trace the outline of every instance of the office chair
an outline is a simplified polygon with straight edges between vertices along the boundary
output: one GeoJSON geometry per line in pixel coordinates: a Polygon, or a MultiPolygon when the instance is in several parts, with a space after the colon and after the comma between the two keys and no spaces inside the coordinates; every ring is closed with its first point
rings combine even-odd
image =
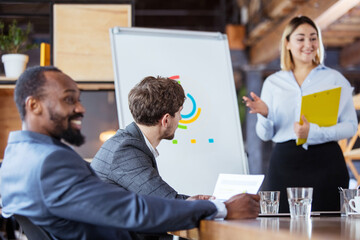
{"type": "Polygon", "coordinates": [[[19,224],[23,230],[28,240],[52,240],[52,239],[48,233],[39,226],[36,225],[31,222],[27,217],[19,215],[14,215],[14,216],[16,220],[19,224]]]}

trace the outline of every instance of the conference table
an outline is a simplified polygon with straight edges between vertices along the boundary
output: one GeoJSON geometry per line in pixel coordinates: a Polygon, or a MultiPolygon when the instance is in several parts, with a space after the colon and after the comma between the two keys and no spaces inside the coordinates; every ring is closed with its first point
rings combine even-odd
{"type": "Polygon", "coordinates": [[[189,239],[198,240],[227,240],[240,239],[244,240],[249,239],[254,240],[258,239],[285,240],[291,239],[298,240],[312,239],[316,240],[349,239],[360,239],[360,216],[342,216],[320,215],[314,216],[309,219],[292,219],[288,216],[276,217],[259,217],[255,219],[235,220],[201,220],[199,228],[172,232],[170,233],[174,235],[189,239]]]}

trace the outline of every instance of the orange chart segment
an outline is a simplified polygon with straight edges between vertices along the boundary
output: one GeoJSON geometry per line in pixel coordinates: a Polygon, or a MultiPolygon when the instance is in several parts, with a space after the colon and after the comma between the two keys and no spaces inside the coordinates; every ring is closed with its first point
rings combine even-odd
{"type": "Polygon", "coordinates": [[[198,108],[198,110],[195,116],[192,118],[188,120],[180,120],[179,122],[183,124],[186,124],[191,123],[195,121],[196,121],[199,116],[201,112],[201,108],[198,108]]]}

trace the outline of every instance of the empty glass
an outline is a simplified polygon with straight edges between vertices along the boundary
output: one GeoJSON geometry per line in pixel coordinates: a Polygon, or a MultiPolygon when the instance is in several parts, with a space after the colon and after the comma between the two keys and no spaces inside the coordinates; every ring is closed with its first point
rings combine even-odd
{"type": "Polygon", "coordinates": [[[344,215],[348,216],[357,213],[352,209],[350,208],[349,203],[350,200],[356,198],[354,197],[360,196],[360,189],[341,189],[340,194],[340,195],[341,215],[344,216],[344,215]]]}

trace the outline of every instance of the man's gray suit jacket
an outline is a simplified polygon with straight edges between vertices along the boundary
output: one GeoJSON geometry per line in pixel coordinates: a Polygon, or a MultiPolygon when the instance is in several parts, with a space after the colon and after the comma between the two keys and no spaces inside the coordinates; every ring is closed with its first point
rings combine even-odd
{"type": "Polygon", "coordinates": [[[115,135],[103,144],[103,145],[92,160],[91,166],[102,180],[120,186],[125,189],[139,194],[162,197],[173,199],[185,199],[189,196],[179,194],[169,185],[163,180],[159,174],[155,158],[150,150],[147,146],[143,135],[138,126],[133,122],[124,129],[119,129],[115,135]]]}

